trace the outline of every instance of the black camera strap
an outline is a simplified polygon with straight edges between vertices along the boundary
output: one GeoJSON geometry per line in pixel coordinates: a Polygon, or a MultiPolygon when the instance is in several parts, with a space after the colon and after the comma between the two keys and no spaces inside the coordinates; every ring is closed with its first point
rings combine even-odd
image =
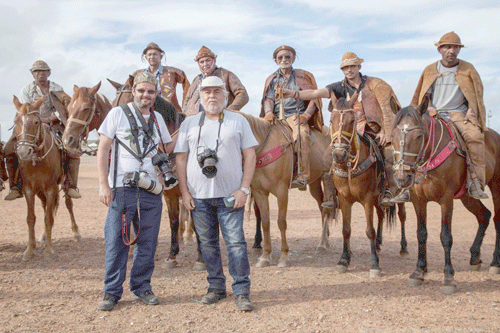
{"type": "MultiPolygon", "coordinates": [[[[220,138],[220,136],[221,126],[223,122],[224,116],[224,111],[222,111],[219,115],[219,120],[218,118],[219,125],[215,151],[217,154],[220,138]]],[[[197,143],[197,147],[199,147],[199,144],[201,135],[201,131],[203,124],[204,126],[205,115],[206,111],[201,114],[199,122],[199,131],[197,143]]]]}

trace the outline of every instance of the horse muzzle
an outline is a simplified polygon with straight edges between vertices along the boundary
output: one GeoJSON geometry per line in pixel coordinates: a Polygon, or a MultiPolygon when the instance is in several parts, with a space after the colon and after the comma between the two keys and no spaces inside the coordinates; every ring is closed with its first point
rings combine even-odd
{"type": "Polygon", "coordinates": [[[20,160],[25,161],[31,160],[35,154],[36,153],[34,148],[33,146],[25,145],[18,145],[16,148],[16,153],[18,156],[20,160]]]}
{"type": "Polygon", "coordinates": [[[337,146],[339,145],[334,145],[332,151],[333,159],[335,163],[339,164],[343,164],[347,162],[349,155],[349,151],[345,148],[349,147],[347,145],[337,146]]]}
{"type": "Polygon", "coordinates": [[[71,153],[76,153],[78,152],[80,147],[79,142],[75,136],[71,135],[63,135],[62,140],[64,149],[71,153]]]}
{"type": "Polygon", "coordinates": [[[394,179],[396,184],[398,188],[403,189],[409,188],[414,185],[415,176],[413,173],[399,172],[395,172],[394,175],[394,179]]]}

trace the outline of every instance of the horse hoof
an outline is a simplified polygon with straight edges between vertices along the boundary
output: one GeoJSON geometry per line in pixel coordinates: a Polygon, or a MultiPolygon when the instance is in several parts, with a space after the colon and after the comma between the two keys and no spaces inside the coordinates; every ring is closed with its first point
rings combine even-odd
{"type": "Polygon", "coordinates": [[[476,271],[476,272],[481,270],[481,263],[474,265],[470,265],[470,270],[472,271],[476,271]]]}
{"type": "Polygon", "coordinates": [[[263,251],[263,249],[261,248],[253,248],[253,253],[258,254],[256,255],[261,255],[263,251]]]}
{"type": "Polygon", "coordinates": [[[456,292],[457,288],[455,285],[443,285],[441,288],[441,292],[444,294],[449,295],[454,294],[456,292]]]}
{"type": "Polygon", "coordinates": [[[317,246],[315,253],[316,255],[321,254],[326,254],[327,250],[326,246],[317,246]]]}
{"type": "Polygon", "coordinates": [[[400,251],[400,257],[403,259],[407,259],[409,257],[409,253],[404,251],[400,251]]]}
{"type": "Polygon", "coordinates": [[[490,274],[496,274],[494,275],[500,274],[500,267],[496,266],[490,266],[489,271],[490,274]]]}
{"type": "Polygon", "coordinates": [[[411,286],[419,286],[423,284],[424,280],[420,279],[416,279],[410,278],[408,281],[408,285],[411,286]]]}
{"type": "Polygon", "coordinates": [[[193,270],[198,271],[202,271],[206,270],[205,264],[201,262],[195,262],[194,267],[193,265],[193,270]]]}
{"type": "Polygon", "coordinates": [[[270,266],[270,261],[269,259],[265,259],[259,258],[258,263],[257,261],[256,267],[261,268],[267,267],[270,266]]]}
{"type": "Polygon", "coordinates": [[[370,269],[370,278],[380,278],[382,275],[382,271],[379,269],[370,269]]]}
{"type": "Polygon", "coordinates": [[[46,252],[48,251],[44,252],[43,257],[49,259],[55,259],[57,257],[56,253],[52,251],[50,252],[46,252]]]}
{"type": "Polygon", "coordinates": [[[279,260],[278,264],[277,266],[281,268],[289,267],[289,261],[287,260],[279,260]]]}
{"type": "Polygon", "coordinates": [[[34,253],[30,253],[24,252],[23,255],[22,260],[25,261],[29,261],[35,258],[35,254],[34,253]]]}
{"type": "Polygon", "coordinates": [[[341,265],[336,265],[335,267],[335,271],[340,274],[346,273],[347,271],[347,266],[341,265]]]}
{"type": "Polygon", "coordinates": [[[80,233],[75,233],[73,237],[76,242],[80,242],[82,239],[82,235],[81,237],[80,233]]]}
{"type": "Polygon", "coordinates": [[[164,268],[167,269],[172,269],[178,266],[178,264],[176,260],[174,259],[168,259],[165,261],[164,268]]]}

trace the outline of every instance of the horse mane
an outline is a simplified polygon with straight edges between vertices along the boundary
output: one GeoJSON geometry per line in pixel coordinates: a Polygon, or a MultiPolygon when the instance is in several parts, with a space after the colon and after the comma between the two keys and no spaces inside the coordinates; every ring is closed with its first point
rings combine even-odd
{"type": "MultiPolygon", "coordinates": [[[[409,117],[415,121],[416,125],[420,127],[424,130],[427,130],[428,126],[425,124],[423,115],[422,115],[418,112],[414,106],[411,105],[404,108],[400,109],[400,111],[396,114],[393,125],[393,129],[401,122],[403,118],[408,117],[409,117]]],[[[428,115],[427,111],[423,114],[428,116],[428,115]]]]}
{"type": "Polygon", "coordinates": [[[342,97],[338,99],[336,104],[335,107],[338,110],[347,110],[352,108],[351,104],[343,97],[342,97]]]}
{"type": "Polygon", "coordinates": [[[269,130],[269,128],[271,125],[268,121],[261,118],[255,117],[246,113],[239,111],[230,111],[240,114],[247,119],[254,133],[254,135],[257,139],[259,141],[263,139],[266,135],[269,130]]]}

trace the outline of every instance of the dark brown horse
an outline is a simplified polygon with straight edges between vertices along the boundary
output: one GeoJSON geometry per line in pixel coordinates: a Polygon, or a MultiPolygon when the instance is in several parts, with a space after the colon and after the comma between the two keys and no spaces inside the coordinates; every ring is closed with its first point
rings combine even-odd
{"type": "MultiPolygon", "coordinates": [[[[281,253],[278,263],[279,268],[289,266],[288,254],[289,250],[286,234],[287,225],[286,218],[288,206],[288,193],[293,175],[294,159],[292,133],[290,128],[285,122],[277,121],[274,125],[261,118],[257,118],[247,114],[239,112],[247,119],[259,145],[256,149],[257,156],[277,148],[284,152],[279,158],[263,167],[256,168],[251,185],[252,194],[259,209],[262,224],[264,247],[256,267],[270,266],[271,262],[272,246],[271,248],[269,194],[275,195],[278,203],[278,225],[281,235],[281,253]]],[[[325,196],[322,186],[322,176],[328,168],[323,162],[323,154],[330,142],[327,126],[322,133],[316,130],[312,131],[314,139],[314,149],[311,149],[310,158],[316,163],[311,163],[311,175],[309,183],[309,191],[317,203],[322,216],[323,230],[320,246],[327,246],[328,226],[334,215],[331,209],[322,207],[325,196]]]]}
{"type": "MultiPolygon", "coordinates": [[[[169,255],[165,262],[168,269],[177,266],[176,257],[180,249],[179,235],[180,217],[180,200],[182,196],[179,189],[179,185],[169,190],[163,190],[163,196],[166,203],[169,216],[171,235],[171,246],[169,255]]],[[[172,104],[157,96],[154,107],[156,111],[160,113],[164,119],[171,136],[175,136],[184,116],[176,111],[172,104]]],[[[113,107],[121,105],[133,101],[132,89],[134,77],[130,75],[125,84],[121,84],[107,79],[117,89],[117,95],[112,103],[113,107]]],[[[195,265],[196,270],[204,269],[204,265],[202,264],[201,253],[199,253],[197,261],[195,265]]]]}
{"type": "Polygon", "coordinates": [[[111,108],[109,100],[104,96],[96,93],[100,89],[101,81],[92,88],[74,86],[74,93],[68,107],[68,117],[62,139],[64,147],[68,152],[73,153],[82,154],[81,141],[86,140],[90,131],[97,129],[104,120],[111,108]]]}
{"type": "MultiPolygon", "coordinates": [[[[42,203],[45,214],[44,220],[45,224],[45,231],[41,238],[45,240],[45,255],[52,257],[54,253],[52,245],[52,229],[54,221],[54,217],[58,207],[60,185],[64,178],[64,173],[62,161],[62,149],[57,146],[55,134],[48,131],[48,126],[42,125],[39,109],[43,102],[43,97],[31,106],[29,103],[21,104],[17,97],[14,97],[14,104],[17,110],[14,132],[17,137],[16,153],[19,159],[19,168],[23,183],[22,190],[26,199],[28,211],[27,220],[29,235],[28,247],[23,254],[23,260],[28,260],[34,258],[36,245],[34,228],[36,219],[35,212],[35,195],[39,197],[42,203]]],[[[74,217],[72,199],[66,195],[66,203],[70,216],[75,239],[79,240],[81,237],[74,217]]]]}
{"type": "MultiPolygon", "coordinates": [[[[411,106],[401,109],[396,117],[392,134],[393,138],[392,142],[395,153],[395,177],[399,187],[404,188],[410,188],[410,195],[417,217],[417,235],[419,246],[419,251],[416,269],[410,276],[409,285],[422,285],[427,268],[426,248],[427,234],[427,203],[431,201],[437,202],[441,207],[441,242],[445,252],[444,278],[442,292],[448,294],[456,292],[456,284],[454,280],[454,271],[451,260],[451,250],[453,241],[451,229],[454,198],[459,196],[464,205],[476,218],[478,222],[478,227],[474,241],[470,249],[471,253],[470,265],[474,269],[478,269],[481,263],[480,252],[483,239],[491,217],[491,212],[478,200],[474,199],[464,192],[467,175],[466,159],[455,149],[456,139],[452,139],[452,131],[438,118],[431,117],[427,111],[429,99],[425,98],[422,104],[417,107],[411,106]],[[447,158],[440,164],[435,162],[435,156],[445,156],[440,153],[446,151],[447,158]]],[[[485,135],[486,157],[486,181],[491,191],[495,210],[494,221],[496,233],[496,244],[489,273],[500,274],[500,268],[500,147],[500,135],[493,130],[489,130],[485,135]]]]}
{"type": "MultiPolygon", "coordinates": [[[[350,103],[341,97],[337,103],[331,115],[331,123],[333,158],[333,180],[338,193],[340,208],[342,212],[343,226],[343,250],[340,261],[337,263],[336,270],[341,273],[346,272],[351,260],[350,240],[351,232],[351,215],[352,205],[357,202],[362,204],[365,212],[366,222],[366,234],[370,242],[372,265],[370,271],[370,277],[377,277],[381,275],[379,264],[378,250],[381,242],[381,235],[384,212],[379,203],[379,199],[384,178],[384,160],[382,155],[379,151],[376,142],[367,135],[362,136],[356,131],[357,116],[350,103]],[[377,213],[379,225],[378,235],[374,230],[373,215],[374,207],[377,213]]],[[[394,219],[389,217],[387,223],[392,224],[394,219]]],[[[404,211],[404,204],[399,205],[400,211],[404,211]]]]}

